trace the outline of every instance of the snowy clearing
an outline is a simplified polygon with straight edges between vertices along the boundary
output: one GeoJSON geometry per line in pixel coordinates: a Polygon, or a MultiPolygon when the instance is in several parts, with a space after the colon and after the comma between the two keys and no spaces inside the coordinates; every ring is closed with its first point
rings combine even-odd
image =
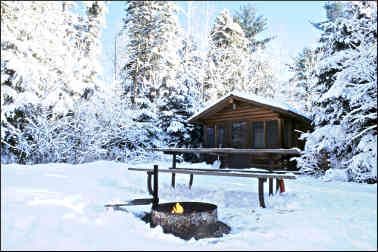
{"type": "MultiPolygon", "coordinates": [[[[146,173],[128,171],[127,167],[152,167],[154,163],[127,164],[105,161],[100,161],[81,165],[58,164],[29,165],[1,165],[1,250],[228,250],[232,249],[243,250],[377,250],[377,185],[325,181],[306,176],[298,176],[297,180],[285,180],[286,191],[283,195],[270,198],[265,194],[267,209],[258,208],[257,179],[210,176],[195,176],[192,190],[188,189],[188,175],[176,174],[176,190],[170,187],[170,175],[162,173],[159,177],[159,197],[161,203],[176,201],[201,201],[217,204],[219,220],[231,226],[231,233],[220,238],[184,241],[169,234],[164,234],[160,227],[152,229],[138,217],[150,210],[150,206],[134,206],[123,208],[130,212],[105,209],[103,204],[137,198],[149,197],[146,187],[146,173]]],[[[196,167],[209,168],[211,165],[202,164],[185,164],[185,167],[196,167]]],[[[170,162],[156,162],[161,167],[168,167],[170,162]]],[[[265,182],[265,193],[268,186],[265,182]]]]}

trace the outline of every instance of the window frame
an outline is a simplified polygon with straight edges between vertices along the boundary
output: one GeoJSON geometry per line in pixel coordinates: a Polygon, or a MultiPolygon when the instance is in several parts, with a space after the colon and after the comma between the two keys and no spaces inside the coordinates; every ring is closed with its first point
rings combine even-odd
{"type": "Polygon", "coordinates": [[[266,148],[266,125],[265,120],[260,120],[262,121],[252,121],[251,126],[250,132],[251,136],[251,148],[258,149],[262,149],[266,148]],[[256,123],[262,123],[263,125],[263,142],[264,142],[262,147],[255,147],[255,143],[254,141],[255,139],[254,124],[258,124],[256,123]]]}
{"type": "MultiPolygon", "coordinates": [[[[249,122],[250,121],[241,119],[239,120],[234,120],[231,122],[230,129],[230,145],[232,148],[236,148],[234,144],[233,137],[233,124],[236,123],[245,123],[245,131],[247,132],[243,133],[246,135],[247,138],[246,139],[245,145],[247,149],[249,144],[248,137],[249,122]]],[[[239,146],[238,146],[238,148],[243,148],[239,146]]]]}
{"type": "Polygon", "coordinates": [[[214,148],[215,140],[215,129],[214,125],[207,125],[205,128],[206,133],[206,137],[205,146],[207,148],[214,148]],[[212,129],[212,144],[210,147],[209,141],[210,137],[209,133],[209,129],[212,129]]]}
{"type": "Polygon", "coordinates": [[[227,144],[227,128],[225,124],[223,123],[217,123],[214,125],[215,131],[215,148],[225,148],[227,144]],[[218,142],[219,138],[219,134],[218,131],[220,127],[223,128],[224,132],[223,139],[223,143],[220,147],[218,142]]]}
{"type": "Polygon", "coordinates": [[[270,120],[265,120],[265,133],[264,131],[265,139],[265,144],[266,148],[279,148],[280,143],[279,142],[279,120],[275,119],[268,119],[270,120]],[[267,129],[268,127],[268,122],[275,122],[276,126],[276,132],[273,134],[276,134],[274,140],[275,138],[275,143],[271,144],[270,142],[268,145],[268,133],[269,133],[267,129]]]}

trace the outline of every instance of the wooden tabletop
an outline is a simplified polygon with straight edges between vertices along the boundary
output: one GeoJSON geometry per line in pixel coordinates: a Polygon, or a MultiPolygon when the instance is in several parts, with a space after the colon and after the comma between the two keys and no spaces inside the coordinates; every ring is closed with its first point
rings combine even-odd
{"type": "Polygon", "coordinates": [[[300,149],[295,148],[289,149],[248,149],[228,148],[149,148],[146,150],[155,151],[162,151],[168,153],[214,153],[237,154],[260,154],[264,153],[268,154],[272,154],[295,155],[299,155],[300,153],[300,149]]]}

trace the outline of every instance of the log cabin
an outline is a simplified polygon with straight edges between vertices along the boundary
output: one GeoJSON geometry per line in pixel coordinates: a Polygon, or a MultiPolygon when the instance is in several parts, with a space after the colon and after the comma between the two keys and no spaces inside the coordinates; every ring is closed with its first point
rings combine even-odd
{"type": "MultiPolygon", "coordinates": [[[[300,131],[305,132],[311,130],[311,120],[304,114],[285,104],[275,100],[262,97],[235,92],[231,92],[195,114],[189,120],[190,123],[203,125],[203,147],[208,148],[220,148],[267,149],[284,148],[282,149],[296,148],[303,149],[304,145],[303,141],[299,140],[300,131]]],[[[263,168],[272,167],[276,169],[295,169],[295,162],[289,160],[290,156],[278,155],[272,156],[262,154],[256,155],[235,154],[231,155],[215,156],[201,155],[201,160],[210,163],[217,159],[221,159],[221,168],[236,168],[259,167],[263,168]]]]}

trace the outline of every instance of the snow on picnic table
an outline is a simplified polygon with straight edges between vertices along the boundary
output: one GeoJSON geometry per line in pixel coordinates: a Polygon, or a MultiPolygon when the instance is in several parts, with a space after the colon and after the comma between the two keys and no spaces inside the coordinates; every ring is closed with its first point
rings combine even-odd
{"type": "MultiPolygon", "coordinates": [[[[220,238],[184,241],[170,234],[163,234],[161,227],[151,228],[139,217],[150,210],[150,206],[136,206],[124,207],[125,211],[117,211],[104,208],[104,204],[137,198],[149,198],[146,187],[146,174],[142,172],[128,171],[126,167],[153,167],[153,163],[125,164],[106,161],[100,161],[91,163],[78,165],[61,164],[25,165],[1,165],[1,250],[177,250],[359,250],[377,250],[377,184],[373,185],[341,182],[328,182],[302,175],[298,176],[296,180],[285,180],[286,193],[269,198],[266,193],[267,209],[258,207],[257,179],[251,178],[207,176],[194,176],[193,189],[188,189],[188,175],[176,174],[176,189],[170,187],[170,175],[166,174],[159,175],[159,197],[161,203],[176,201],[197,201],[213,203],[218,206],[218,219],[228,224],[232,229],[231,233],[220,238]]],[[[197,167],[208,168],[212,166],[202,164],[183,164],[187,167],[197,167]]],[[[158,162],[159,167],[168,167],[171,162],[158,162]]]]}

